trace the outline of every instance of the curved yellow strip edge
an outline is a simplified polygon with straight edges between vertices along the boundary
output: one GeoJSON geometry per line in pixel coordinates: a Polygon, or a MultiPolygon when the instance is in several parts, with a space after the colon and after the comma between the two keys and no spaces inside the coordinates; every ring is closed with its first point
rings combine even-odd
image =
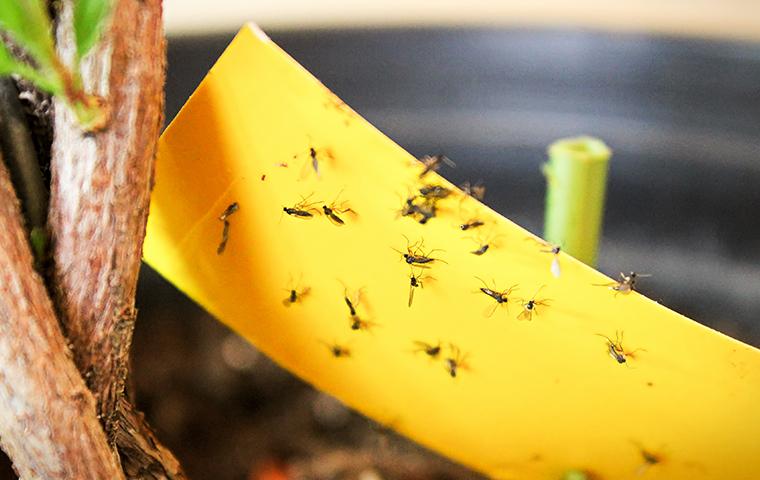
{"type": "MultiPolygon", "coordinates": [[[[354,408],[426,446],[494,478],[552,479],[571,469],[584,470],[598,478],[753,479],[760,477],[760,351],[682,316],[634,292],[626,295],[596,285],[611,280],[568,256],[560,253],[561,277],[555,278],[549,270],[553,257],[531,234],[459,191],[439,203],[439,214],[425,225],[398,214],[406,197],[419,186],[420,163],[345,105],[251,24],[238,34],[160,139],[156,177],[144,251],[145,261],[185,293],[288,370],[354,408]],[[409,308],[410,269],[396,250],[406,251],[405,235],[412,243],[421,239],[436,258],[409,308]],[[303,197],[329,204],[339,195],[353,211],[340,214],[346,225],[337,226],[323,215],[301,220],[282,212],[303,197]],[[457,224],[477,216],[494,247],[480,257],[471,253],[478,245],[457,224]],[[516,283],[519,289],[489,317],[483,313],[495,301],[483,293],[477,276],[503,290],[516,283]],[[343,296],[347,288],[350,297],[362,290],[357,316],[372,327],[355,331],[343,296]],[[612,358],[605,335],[613,339],[623,331],[625,351],[637,351],[622,364],[612,358]],[[538,299],[549,299],[528,322],[516,319],[526,301],[541,287],[538,299]],[[229,240],[223,253],[216,254],[224,227],[218,216],[235,201],[240,210],[229,216],[229,240]],[[450,343],[468,355],[453,378],[444,360],[452,355],[450,343]],[[415,340],[443,346],[437,359],[417,350],[415,340]],[[286,300],[292,289],[310,291],[291,306],[286,300]],[[316,148],[320,175],[311,168],[308,147],[316,148]],[[334,357],[330,344],[348,348],[350,356],[334,357]]],[[[444,179],[430,173],[425,179],[453,189],[444,179]]]]}

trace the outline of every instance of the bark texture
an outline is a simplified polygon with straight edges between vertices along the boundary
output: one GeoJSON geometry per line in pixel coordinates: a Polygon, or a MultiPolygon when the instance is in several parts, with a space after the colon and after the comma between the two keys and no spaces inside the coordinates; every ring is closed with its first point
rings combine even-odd
{"type": "Polygon", "coordinates": [[[117,479],[124,478],[115,456],[110,450],[101,426],[97,419],[94,398],[85,385],[72,359],[42,280],[33,269],[33,262],[21,216],[20,209],[4,163],[0,161],[0,366],[0,434],[3,449],[9,454],[19,475],[25,479],[67,480],[80,479],[117,479]]]}
{"type": "MultiPolygon", "coordinates": [[[[95,397],[106,433],[121,455],[123,467],[129,478],[185,478],[176,460],[156,439],[139,412],[135,411],[125,395],[129,366],[129,353],[136,314],[134,302],[152,183],[155,151],[162,122],[165,51],[160,0],[115,0],[110,24],[98,46],[83,62],[84,89],[103,98],[111,113],[104,131],[83,133],[71,111],[59,102],[54,110],[54,137],[51,162],[52,180],[49,226],[53,247],[52,283],[60,320],[73,349],[75,362],[95,397]]],[[[62,0],[58,20],[57,35],[59,54],[68,63],[76,53],[72,24],[73,0],[62,0]]]]}

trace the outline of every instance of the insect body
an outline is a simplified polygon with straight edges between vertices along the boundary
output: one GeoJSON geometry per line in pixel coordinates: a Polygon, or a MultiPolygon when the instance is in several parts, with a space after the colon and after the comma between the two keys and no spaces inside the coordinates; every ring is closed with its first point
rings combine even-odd
{"type": "Polygon", "coordinates": [[[593,284],[596,286],[604,286],[609,288],[614,291],[617,296],[618,293],[627,294],[635,290],[636,283],[639,278],[648,277],[651,275],[638,273],[632,271],[627,275],[621,272],[620,275],[620,280],[614,282],[603,284],[593,284]]]}
{"type": "Polygon", "coordinates": [[[329,344],[325,342],[321,342],[328,348],[332,356],[336,358],[341,358],[350,357],[351,353],[349,349],[336,343],[329,344]]]}
{"type": "Polygon", "coordinates": [[[428,184],[430,185],[425,185],[419,189],[420,195],[427,199],[443,199],[447,197],[451,194],[451,190],[442,186],[438,185],[428,184]]]}
{"type": "Polygon", "coordinates": [[[410,276],[410,287],[408,299],[408,306],[411,307],[412,305],[415,290],[418,288],[423,288],[423,279],[431,277],[423,274],[421,270],[419,274],[415,274],[412,266],[412,270],[410,276]]]}
{"type": "Polygon", "coordinates": [[[531,321],[534,314],[538,315],[537,307],[542,306],[548,306],[549,300],[545,299],[541,300],[535,298],[543,287],[542,285],[536,292],[532,298],[522,303],[523,310],[518,315],[517,319],[531,321]]]}
{"type": "Polygon", "coordinates": [[[430,219],[435,217],[437,212],[436,200],[435,198],[429,199],[422,196],[411,196],[406,199],[402,208],[400,211],[401,216],[409,216],[415,219],[421,224],[426,224],[430,219]]]}
{"type": "Polygon", "coordinates": [[[445,156],[441,154],[437,154],[439,155],[427,156],[420,159],[424,167],[422,172],[420,173],[419,178],[423,178],[426,174],[432,171],[437,171],[440,167],[442,163],[444,163],[452,167],[455,166],[454,162],[449,159],[445,156]]]}
{"type": "Polygon", "coordinates": [[[313,218],[314,215],[319,213],[318,209],[313,206],[320,202],[310,202],[308,201],[311,195],[305,197],[301,197],[301,201],[290,207],[283,207],[283,212],[296,218],[305,219],[313,218]]]}
{"type": "Polygon", "coordinates": [[[505,290],[501,291],[489,287],[485,281],[478,277],[476,277],[484,286],[479,288],[480,292],[492,298],[496,302],[491,305],[485,310],[484,315],[488,317],[492,316],[498,306],[504,305],[508,307],[509,298],[513,291],[517,289],[518,285],[514,285],[505,290]]]}
{"type": "Polygon", "coordinates": [[[477,200],[481,201],[484,199],[486,188],[482,184],[478,183],[473,185],[468,181],[460,186],[461,190],[467,195],[477,200]]]}
{"type": "Polygon", "coordinates": [[[605,335],[599,334],[595,334],[606,339],[607,343],[607,349],[609,356],[615,360],[619,364],[623,364],[627,362],[627,358],[635,358],[635,353],[638,351],[645,351],[642,349],[637,349],[633,351],[626,351],[623,346],[623,331],[616,332],[615,342],[605,335]]]}
{"type": "Polygon", "coordinates": [[[346,202],[345,201],[338,203],[338,197],[340,196],[340,192],[335,200],[329,205],[323,205],[322,208],[324,214],[334,225],[341,226],[345,224],[345,222],[339,215],[346,213],[355,213],[351,208],[346,206],[346,202]]]}
{"type": "MultiPolygon", "coordinates": [[[[318,176],[319,178],[321,173],[320,166],[320,161],[326,158],[331,159],[333,158],[332,154],[329,149],[317,149],[310,145],[305,154],[307,158],[301,171],[301,178],[306,178],[311,170],[318,176]]],[[[300,153],[293,156],[293,160],[304,155],[304,153],[300,153]]]]}
{"type": "Polygon", "coordinates": [[[219,220],[223,222],[222,238],[217,248],[217,254],[219,255],[223,253],[226,248],[229,238],[230,223],[228,219],[230,216],[239,210],[239,204],[236,202],[234,202],[228,206],[218,218],[219,220]]]}
{"type": "Polygon", "coordinates": [[[474,241],[478,245],[477,249],[469,252],[474,255],[481,256],[485,254],[490,248],[498,246],[498,239],[501,235],[479,235],[475,237],[468,237],[469,239],[474,241]]]}
{"type": "Polygon", "coordinates": [[[476,219],[472,219],[462,224],[458,227],[462,230],[465,231],[479,227],[484,225],[484,222],[480,220],[476,219]]]}
{"type": "Polygon", "coordinates": [[[449,348],[450,352],[448,357],[444,359],[444,364],[447,371],[452,378],[456,378],[460,369],[464,370],[468,368],[466,362],[467,354],[462,354],[461,350],[457,346],[450,344],[449,348]]]}
{"type": "Polygon", "coordinates": [[[445,263],[443,260],[429,256],[438,249],[431,250],[427,252],[423,252],[423,240],[410,244],[407,238],[407,251],[406,253],[396,250],[397,252],[401,253],[404,260],[407,264],[414,266],[421,266],[421,268],[430,268],[426,265],[438,261],[445,263]]]}
{"type": "Polygon", "coordinates": [[[361,295],[362,291],[361,289],[353,293],[354,294],[349,293],[347,287],[344,291],[344,300],[349,309],[350,317],[357,317],[357,308],[361,300],[361,295]]]}
{"type": "Polygon", "coordinates": [[[288,307],[296,303],[300,303],[304,297],[308,295],[310,291],[310,287],[299,288],[297,283],[295,284],[291,280],[290,284],[286,291],[288,292],[288,296],[284,299],[282,303],[287,307],[288,307]]]}
{"type": "Polygon", "coordinates": [[[648,469],[654,466],[662,463],[664,459],[662,455],[648,450],[637,444],[643,463],[638,467],[636,471],[636,475],[639,476],[643,475],[648,469]]]}
{"type": "Polygon", "coordinates": [[[546,250],[542,250],[542,252],[547,253],[551,253],[553,256],[552,262],[550,268],[551,273],[555,278],[559,278],[561,274],[559,259],[559,254],[561,250],[561,247],[557,245],[553,245],[550,249],[546,250]]]}
{"type": "Polygon", "coordinates": [[[423,352],[429,357],[435,359],[440,355],[441,349],[441,345],[439,341],[436,345],[429,344],[425,342],[419,341],[414,341],[415,348],[414,352],[423,352]]]}
{"type": "Polygon", "coordinates": [[[377,324],[360,318],[358,311],[361,301],[362,289],[357,290],[356,292],[350,293],[347,288],[344,291],[344,301],[349,310],[349,325],[352,330],[368,330],[377,324]]]}
{"type": "Polygon", "coordinates": [[[488,244],[483,244],[476,250],[469,252],[475,255],[480,256],[486,253],[490,247],[490,245],[488,244]]]}

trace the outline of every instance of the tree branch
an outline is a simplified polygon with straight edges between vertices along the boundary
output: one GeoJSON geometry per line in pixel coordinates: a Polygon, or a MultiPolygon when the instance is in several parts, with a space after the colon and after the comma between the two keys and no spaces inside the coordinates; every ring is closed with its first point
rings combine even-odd
{"type": "Polygon", "coordinates": [[[3,448],[10,457],[18,474],[24,479],[71,480],[87,478],[108,480],[124,478],[96,416],[95,402],[74,365],[43,283],[32,267],[32,258],[17,199],[4,163],[0,160],[0,366],[0,436],[3,448]]]}
{"type": "MultiPolygon", "coordinates": [[[[84,60],[82,73],[85,89],[104,98],[111,115],[106,128],[96,133],[83,133],[71,111],[59,102],[54,109],[54,140],[51,159],[52,179],[49,224],[53,248],[52,282],[62,323],[73,348],[76,363],[95,396],[106,432],[121,454],[124,469],[131,478],[185,478],[174,457],[159,444],[142,418],[125,398],[130,349],[135,318],[134,301],[148,210],[156,145],[162,123],[163,89],[165,74],[165,42],[163,37],[161,0],[115,0],[112,19],[98,47],[84,60]]],[[[71,63],[76,51],[72,22],[73,0],[63,0],[58,20],[58,50],[65,62],[71,63]]]]}

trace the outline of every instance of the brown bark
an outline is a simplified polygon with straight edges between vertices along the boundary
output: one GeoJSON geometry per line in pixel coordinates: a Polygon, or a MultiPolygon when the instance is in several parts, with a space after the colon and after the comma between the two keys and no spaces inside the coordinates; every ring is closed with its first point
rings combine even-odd
{"type": "MultiPolygon", "coordinates": [[[[116,0],[113,5],[113,16],[101,42],[82,64],[85,90],[103,97],[111,113],[105,130],[94,133],[83,133],[71,111],[59,102],[54,111],[54,140],[51,159],[52,179],[49,225],[53,246],[52,282],[60,320],[73,349],[75,361],[94,395],[107,435],[121,453],[124,470],[130,478],[184,478],[176,460],[167,450],[160,446],[142,417],[125,398],[130,349],[136,313],[134,302],[153,175],[155,149],[162,122],[165,53],[160,0],[116,0]]],[[[64,0],[58,19],[57,39],[60,56],[67,62],[74,58],[75,46],[71,19],[73,0],[64,0]]]]}
{"type": "Polygon", "coordinates": [[[4,164],[0,160],[0,366],[0,436],[3,448],[12,459],[18,474],[24,479],[69,480],[89,478],[106,480],[124,478],[96,416],[95,401],[74,365],[43,283],[33,268],[33,260],[21,219],[20,208],[4,164]]]}

